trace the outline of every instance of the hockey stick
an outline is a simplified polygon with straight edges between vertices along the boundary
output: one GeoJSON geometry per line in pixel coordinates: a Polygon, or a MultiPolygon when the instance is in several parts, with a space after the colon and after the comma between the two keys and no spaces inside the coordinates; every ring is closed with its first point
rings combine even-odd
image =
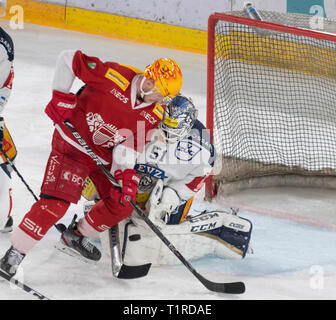
{"type": "Polygon", "coordinates": [[[2,145],[0,145],[0,150],[2,154],[6,159],[9,164],[19,177],[24,184],[28,190],[32,195],[37,202],[38,200],[38,198],[37,197],[26,182],[20,173],[17,169],[13,162],[12,162],[5,152],[2,147],[2,145]]]}
{"type": "Polygon", "coordinates": [[[40,293],[36,291],[27,285],[19,281],[20,280],[13,279],[13,277],[4,272],[0,269],[0,276],[11,283],[20,288],[26,292],[34,296],[40,300],[51,300],[47,298],[47,297],[40,293]]]}
{"type": "MultiPolygon", "coordinates": [[[[207,289],[211,291],[223,293],[240,294],[245,292],[245,286],[243,282],[223,283],[219,283],[213,282],[205,278],[196,271],[193,267],[181,254],[173,245],[152,222],[147,216],[145,212],[137,206],[137,204],[132,201],[130,203],[132,207],[151,229],[165,244],[170,250],[207,289]]],[[[121,187],[111,174],[105,167],[99,158],[91,149],[85,141],[76,130],[72,124],[67,120],[64,123],[69,129],[80,144],[86,151],[87,153],[106,176],[114,186],[120,189],[121,187]]]]}
{"type": "MultiPolygon", "coordinates": [[[[0,146],[0,151],[2,154],[4,156],[11,167],[13,169],[24,184],[28,190],[32,195],[34,197],[35,201],[36,201],[40,200],[38,198],[29,186],[20,173],[17,169],[13,162],[12,162],[3,149],[1,145],[0,146]]],[[[59,223],[61,224],[54,225],[58,231],[62,233],[66,228],[63,224],[59,223]]]]}
{"type": "Polygon", "coordinates": [[[142,277],[147,275],[151,266],[151,263],[145,264],[143,265],[131,266],[124,264],[120,249],[119,233],[118,229],[118,225],[116,225],[108,230],[109,235],[109,239],[111,251],[111,256],[112,272],[114,277],[122,279],[132,279],[142,277]]]}

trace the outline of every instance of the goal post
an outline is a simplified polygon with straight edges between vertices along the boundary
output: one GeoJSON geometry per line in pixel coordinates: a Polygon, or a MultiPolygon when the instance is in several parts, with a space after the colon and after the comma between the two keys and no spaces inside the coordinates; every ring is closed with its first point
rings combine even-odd
{"type": "MultiPolygon", "coordinates": [[[[214,197],[216,193],[225,194],[247,188],[285,185],[336,188],[336,35],[308,29],[311,16],[260,12],[268,18],[263,21],[250,19],[237,14],[215,13],[209,17],[208,27],[207,78],[207,125],[217,153],[217,158],[212,176],[208,180],[206,186],[206,194],[208,198],[214,197]]],[[[324,21],[330,30],[336,30],[336,22],[328,19],[324,21]]]]}

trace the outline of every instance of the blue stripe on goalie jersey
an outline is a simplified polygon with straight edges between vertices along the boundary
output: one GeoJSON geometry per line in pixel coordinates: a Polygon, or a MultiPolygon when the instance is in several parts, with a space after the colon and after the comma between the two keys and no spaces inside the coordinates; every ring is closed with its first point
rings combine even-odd
{"type": "Polygon", "coordinates": [[[149,165],[150,164],[136,164],[134,168],[138,173],[148,174],[153,177],[155,178],[164,180],[168,176],[165,176],[165,172],[157,167],[149,165]]]}
{"type": "Polygon", "coordinates": [[[4,46],[4,47],[7,52],[9,62],[14,60],[14,45],[11,37],[0,27],[0,44],[4,46]]]}
{"type": "Polygon", "coordinates": [[[194,141],[199,145],[204,148],[208,150],[210,154],[209,161],[209,165],[213,166],[215,161],[216,155],[215,149],[212,143],[211,144],[210,136],[207,130],[203,124],[198,120],[196,120],[194,125],[191,130],[188,136],[182,139],[182,141],[185,140],[189,140],[194,141]]]}

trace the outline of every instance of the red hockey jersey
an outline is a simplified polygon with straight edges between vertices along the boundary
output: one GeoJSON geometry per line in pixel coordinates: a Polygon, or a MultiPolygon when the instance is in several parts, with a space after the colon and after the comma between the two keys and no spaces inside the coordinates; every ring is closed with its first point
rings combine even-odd
{"type": "MultiPolygon", "coordinates": [[[[119,64],[115,62],[106,62],[104,63],[95,57],[90,57],[84,54],[80,51],[76,51],[72,64],[73,73],[87,85],[78,98],[78,102],[72,116],[69,120],[95,153],[101,158],[106,165],[112,163],[112,154],[111,149],[116,145],[122,142],[126,141],[128,147],[141,152],[144,145],[150,138],[153,131],[158,125],[162,117],[163,107],[159,104],[153,103],[149,104],[138,100],[136,96],[136,82],[142,72],[136,68],[119,64]]],[[[60,124],[57,128],[63,138],[72,144],[77,145],[76,141],[69,130],[64,124],[60,124]]]]}

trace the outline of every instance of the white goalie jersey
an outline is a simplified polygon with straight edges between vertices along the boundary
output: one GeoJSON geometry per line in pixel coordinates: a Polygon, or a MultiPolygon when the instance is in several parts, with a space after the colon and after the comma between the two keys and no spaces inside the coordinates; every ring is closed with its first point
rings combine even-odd
{"type": "Polygon", "coordinates": [[[209,135],[206,129],[200,121],[196,121],[192,129],[188,135],[176,143],[170,144],[160,141],[159,134],[154,135],[150,142],[146,146],[144,151],[137,159],[135,168],[139,175],[140,179],[137,202],[140,204],[146,202],[157,180],[161,178],[164,187],[168,186],[176,191],[182,203],[187,201],[193,197],[202,187],[205,180],[211,172],[214,163],[215,155],[214,148],[210,141],[209,135]]]}
{"type": "MultiPolygon", "coordinates": [[[[140,178],[140,183],[138,189],[137,204],[148,213],[150,218],[151,208],[147,206],[156,192],[156,187],[159,181],[165,187],[173,189],[179,197],[179,206],[161,223],[157,224],[162,233],[166,236],[187,259],[197,259],[208,255],[212,255],[229,258],[243,258],[247,252],[252,226],[249,220],[240,218],[235,212],[219,210],[204,212],[197,216],[187,216],[194,197],[201,189],[207,176],[211,173],[215,158],[215,151],[207,131],[200,121],[196,121],[192,129],[187,136],[175,143],[165,143],[160,140],[158,132],[146,146],[144,152],[138,156],[135,166],[140,178]]],[[[122,249],[124,263],[128,265],[141,265],[149,262],[154,265],[171,264],[178,264],[178,260],[138,215],[134,212],[131,217],[119,223],[119,237],[122,249]]],[[[109,254],[109,243],[106,239],[107,231],[102,239],[103,250],[109,254]]]]}

